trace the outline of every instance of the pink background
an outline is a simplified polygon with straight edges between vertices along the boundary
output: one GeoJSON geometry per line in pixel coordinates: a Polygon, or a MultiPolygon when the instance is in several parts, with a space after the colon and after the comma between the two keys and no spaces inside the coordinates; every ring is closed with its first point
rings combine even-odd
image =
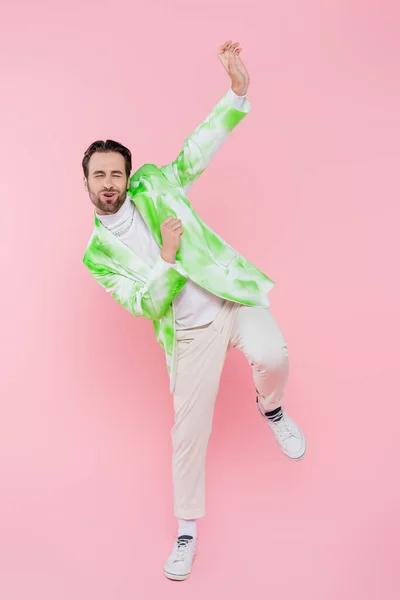
{"type": "Polygon", "coordinates": [[[313,600],[398,598],[400,593],[395,567],[399,554],[399,365],[399,260],[400,10],[396,2],[228,0],[133,2],[119,0],[67,2],[2,0],[0,146],[3,229],[0,237],[2,282],[0,473],[0,596],[6,600],[126,600],[134,598],[204,598],[206,594],[313,600]],[[282,456],[256,409],[250,372],[241,354],[229,354],[217,404],[208,465],[208,515],[200,524],[200,550],[191,579],[181,586],[164,580],[162,567],[175,535],[170,478],[170,431],[173,416],[163,352],[155,342],[150,322],[133,319],[93,281],[80,261],[92,229],[92,208],[83,188],[80,163],[84,150],[94,139],[112,137],[131,147],[135,168],[148,161],[160,164],[173,160],[185,138],[230,86],[216,55],[217,47],[229,38],[240,40],[252,80],[249,97],[254,107],[189,195],[200,215],[228,241],[277,281],[271,306],[291,349],[291,373],[286,406],[306,431],[309,448],[307,459],[297,465],[282,456]]]}

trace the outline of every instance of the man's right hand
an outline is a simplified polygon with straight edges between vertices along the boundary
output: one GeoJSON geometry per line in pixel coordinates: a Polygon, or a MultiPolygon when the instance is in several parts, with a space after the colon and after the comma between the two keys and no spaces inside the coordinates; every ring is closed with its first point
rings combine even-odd
{"type": "Polygon", "coordinates": [[[162,238],[162,243],[161,256],[166,262],[175,263],[175,257],[180,245],[180,237],[183,233],[183,229],[181,221],[170,216],[160,226],[162,238]]]}

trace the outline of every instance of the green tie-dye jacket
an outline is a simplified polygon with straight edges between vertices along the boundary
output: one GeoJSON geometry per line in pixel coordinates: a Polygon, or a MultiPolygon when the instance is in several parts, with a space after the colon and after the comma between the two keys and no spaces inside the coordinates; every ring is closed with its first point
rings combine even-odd
{"type": "Polygon", "coordinates": [[[176,258],[175,267],[166,263],[159,257],[153,269],[147,265],[100,222],[95,212],[95,226],[83,258],[84,263],[95,278],[122,306],[135,316],[152,319],[157,339],[165,351],[172,392],[174,387],[176,361],[175,324],[173,301],[189,278],[207,290],[225,299],[250,306],[269,306],[267,295],[274,285],[273,281],[237,252],[202,221],[186,197],[187,190],[207,166],[211,158],[233,129],[250,110],[250,104],[246,98],[240,111],[233,107],[230,90],[214,108],[202,124],[185,140],[182,151],[173,162],[160,168],[152,164],[146,164],[132,175],[128,193],[158,244],[163,245],[159,226],[170,215],[182,220],[184,231],[176,258]]]}

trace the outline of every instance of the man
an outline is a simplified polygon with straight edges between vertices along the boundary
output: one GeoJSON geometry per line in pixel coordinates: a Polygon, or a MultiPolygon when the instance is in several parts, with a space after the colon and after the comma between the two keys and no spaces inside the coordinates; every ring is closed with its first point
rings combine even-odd
{"type": "Polygon", "coordinates": [[[205,514],[205,463],[207,446],[212,427],[214,406],[225,357],[229,347],[239,348],[246,356],[252,368],[257,405],[283,452],[291,459],[300,460],[307,450],[303,433],[281,407],[288,374],[288,355],[286,343],[269,310],[267,294],[274,285],[272,281],[212,231],[198,216],[187,198],[186,193],[232,130],[250,110],[247,94],[249,76],[240,55],[240,44],[229,41],[219,48],[218,56],[231,80],[231,88],[192,135],[187,138],[176,160],[159,168],[151,164],[144,165],[131,176],[131,152],[114,141],[96,142],[89,147],[83,159],[84,183],[95,209],[95,226],[83,260],[95,279],[123,306],[134,315],[152,319],[157,339],[165,351],[174,403],[175,422],[172,430],[174,509],[178,522],[178,531],[171,554],[163,567],[169,579],[182,580],[189,576],[196,550],[197,529],[196,520],[205,514]]]}

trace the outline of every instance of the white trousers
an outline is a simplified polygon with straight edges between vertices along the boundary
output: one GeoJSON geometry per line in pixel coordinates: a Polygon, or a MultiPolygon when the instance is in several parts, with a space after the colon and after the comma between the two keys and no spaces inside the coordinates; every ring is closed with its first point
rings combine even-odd
{"type": "Polygon", "coordinates": [[[192,519],[203,517],[205,513],[205,467],[207,447],[212,428],[215,400],[218,392],[221,375],[226,355],[230,348],[235,347],[243,352],[252,368],[254,384],[264,409],[270,411],[281,406],[284,391],[288,376],[288,352],[286,343],[269,309],[264,307],[248,307],[230,302],[226,302],[213,323],[206,327],[177,332],[177,368],[174,395],[175,422],[171,432],[173,451],[172,467],[174,499],[174,513],[177,518],[192,519]]]}

